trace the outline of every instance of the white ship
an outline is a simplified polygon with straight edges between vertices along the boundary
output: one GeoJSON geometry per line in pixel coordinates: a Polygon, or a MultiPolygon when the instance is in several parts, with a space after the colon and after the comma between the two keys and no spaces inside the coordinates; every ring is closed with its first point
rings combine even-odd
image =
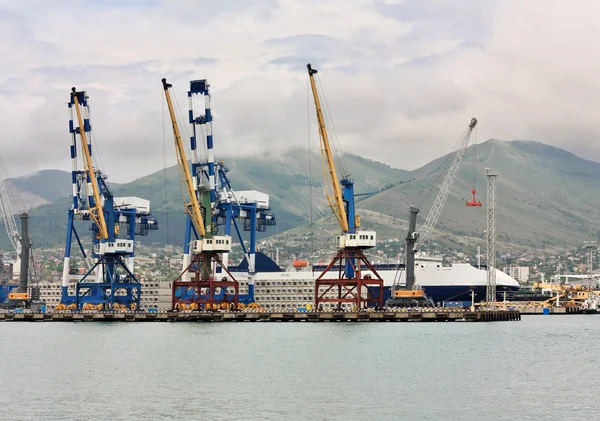
{"type": "MultiPolygon", "coordinates": [[[[257,252],[256,261],[257,273],[249,275],[244,261],[238,266],[228,268],[240,284],[240,297],[247,293],[253,288],[256,303],[268,309],[294,308],[314,303],[315,290],[314,292],[315,281],[325,268],[325,265],[317,265],[301,270],[282,271],[270,258],[257,252]]],[[[443,266],[443,258],[419,254],[415,256],[415,283],[436,303],[470,302],[474,291],[476,302],[484,300],[487,283],[487,273],[485,267],[475,267],[467,263],[459,263],[443,266]]],[[[384,281],[384,302],[391,294],[391,288],[397,278],[402,285],[405,272],[398,269],[398,264],[375,264],[374,268],[384,281]]],[[[509,293],[520,289],[520,284],[512,277],[496,269],[497,300],[503,300],[505,292],[509,293]]],[[[337,271],[331,270],[325,277],[334,277],[337,271]]],[[[363,269],[363,274],[373,274],[363,269]]],[[[325,308],[330,306],[325,303],[325,308]]]]}
{"type": "MultiPolygon", "coordinates": [[[[254,301],[263,308],[271,310],[293,309],[314,303],[315,291],[315,281],[325,268],[322,264],[297,270],[282,270],[273,260],[261,253],[257,253],[256,258],[257,273],[248,274],[246,262],[228,268],[240,285],[239,293],[241,302],[252,300],[252,290],[254,294],[254,301]]],[[[466,263],[460,263],[444,266],[441,257],[418,254],[415,258],[415,281],[434,302],[447,304],[451,303],[470,302],[474,290],[476,303],[484,299],[487,282],[487,273],[485,268],[479,268],[466,263]]],[[[149,309],[166,310],[171,308],[171,283],[166,280],[142,280],[141,308],[145,310],[149,309]]],[[[395,264],[374,264],[375,269],[384,281],[384,302],[390,296],[392,284],[399,277],[401,285],[405,272],[395,264]]],[[[60,283],[40,282],[40,297],[46,304],[49,309],[55,307],[60,301],[60,283]]],[[[502,300],[505,292],[517,291],[520,287],[517,280],[496,269],[497,299],[502,300]]],[[[69,282],[69,294],[74,295],[76,276],[69,282]]],[[[334,304],[324,304],[326,309],[334,304]]],[[[363,270],[363,274],[373,274],[363,270]]],[[[332,277],[335,271],[330,271],[332,277]]]]}

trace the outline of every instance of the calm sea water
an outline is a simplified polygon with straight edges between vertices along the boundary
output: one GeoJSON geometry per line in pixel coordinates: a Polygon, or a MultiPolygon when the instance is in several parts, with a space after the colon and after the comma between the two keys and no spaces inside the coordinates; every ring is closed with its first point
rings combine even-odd
{"type": "Polygon", "coordinates": [[[376,324],[348,323],[232,324],[140,324],[0,323],[0,420],[396,420],[600,420],[599,381],[600,316],[528,316],[520,322],[490,323],[398,323],[376,324]]]}

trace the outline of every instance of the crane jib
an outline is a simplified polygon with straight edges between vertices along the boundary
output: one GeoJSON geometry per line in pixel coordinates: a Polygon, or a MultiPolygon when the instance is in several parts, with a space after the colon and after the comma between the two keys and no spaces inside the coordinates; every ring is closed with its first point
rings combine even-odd
{"type": "Polygon", "coordinates": [[[94,206],[90,206],[90,215],[98,228],[98,233],[99,237],[105,240],[109,240],[109,234],[100,196],[100,191],[94,170],[85,129],[86,125],[83,118],[80,104],[85,100],[85,96],[84,92],[77,92],[75,87],[72,88],[71,98],[74,105],[79,126],[79,132],[81,143],[81,147],[84,157],[84,162],[85,170],[88,176],[88,182],[91,186],[94,202],[94,206]]]}
{"type": "Polygon", "coordinates": [[[169,90],[173,86],[167,82],[163,77],[162,83],[172,124],[178,165],[181,174],[185,185],[185,189],[189,198],[189,202],[184,201],[185,210],[190,216],[191,221],[199,236],[203,238],[206,236],[206,232],[201,211],[196,192],[192,175],[188,165],[188,161],[180,134],[174,109],[169,90]]]}
{"type": "Polygon", "coordinates": [[[343,233],[349,233],[349,227],[348,216],[345,208],[343,195],[340,186],[340,182],[337,173],[326,127],[316,86],[314,79],[314,74],[318,73],[317,69],[313,69],[310,63],[307,66],[309,78],[315,104],[321,143],[321,151],[323,156],[324,166],[324,176],[326,188],[330,187],[333,193],[332,195],[327,195],[327,199],[334,214],[339,223],[343,233]]]}
{"type": "Polygon", "coordinates": [[[420,235],[415,246],[416,250],[422,245],[435,226],[438,220],[451,188],[458,173],[464,158],[466,154],[466,150],[473,131],[478,122],[477,118],[472,118],[464,134],[460,140],[456,149],[451,157],[451,162],[439,186],[439,191],[420,231],[420,235]]]}

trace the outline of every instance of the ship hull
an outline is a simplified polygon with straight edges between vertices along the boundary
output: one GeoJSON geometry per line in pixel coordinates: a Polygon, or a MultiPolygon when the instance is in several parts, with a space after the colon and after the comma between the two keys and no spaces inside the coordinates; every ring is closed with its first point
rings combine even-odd
{"type": "MultiPolygon", "coordinates": [[[[444,306],[449,304],[454,305],[458,305],[455,303],[466,303],[470,304],[473,298],[478,303],[486,300],[486,286],[477,286],[473,287],[452,285],[447,286],[435,285],[431,285],[422,288],[428,298],[429,298],[437,305],[444,306]],[[474,291],[474,297],[471,295],[474,291]]],[[[497,287],[496,298],[497,301],[504,301],[504,292],[506,292],[506,298],[509,299],[513,293],[519,290],[519,287],[509,286],[497,287]]],[[[391,298],[392,294],[392,287],[385,286],[384,289],[384,302],[391,298]]]]}

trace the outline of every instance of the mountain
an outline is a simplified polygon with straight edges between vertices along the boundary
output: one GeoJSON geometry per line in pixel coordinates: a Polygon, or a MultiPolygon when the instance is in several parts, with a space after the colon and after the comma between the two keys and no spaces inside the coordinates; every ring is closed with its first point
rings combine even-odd
{"type": "MultiPolygon", "coordinates": [[[[600,199],[593,194],[600,180],[600,164],[580,158],[566,151],[533,141],[511,141],[489,140],[477,146],[475,158],[473,146],[468,150],[432,237],[440,239],[449,233],[482,239],[486,226],[486,199],[487,183],[484,170],[487,166],[497,171],[496,188],[497,240],[507,246],[518,245],[539,248],[558,246],[580,246],[583,240],[600,238],[600,233],[596,224],[600,217],[600,199]],[[475,182],[479,199],[484,207],[465,207],[465,201],[471,199],[471,190],[475,182]]],[[[413,181],[394,186],[361,202],[359,207],[406,219],[409,205],[418,203],[415,199],[447,156],[444,156],[412,172],[413,181]]],[[[424,222],[433,198],[420,208],[419,223],[424,222]]]]}
{"type": "MultiPolygon", "coordinates": [[[[600,217],[600,198],[592,193],[600,181],[600,164],[580,158],[566,151],[537,142],[489,140],[468,149],[462,165],[430,240],[453,245],[481,244],[486,226],[486,166],[497,170],[497,239],[502,247],[523,247],[546,248],[580,245],[583,240],[600,238],[596,222],[600,217]],[[475,184],[482,207],[465,207],[465,201],[471,199],[471,190],[475,184]]],[[[260,158],[224,159],[230,170],[228,174],[234,190],[258,190],[269,194],[273,211],[277,218],[277,225],[262,236],[273,235],[297,227],[293,232],[307,232],[302,226],[312,219],[316,228],[323,217],[329,221],[330,212],[324,199],[321,157],[315,153],[309,157],[304,150],[294,150],[280,157],[265,156],[260,158]]],[[[357,206],[363,217],[363,228],[377,228],[379,238],[403,238],[410,204],[420,205],[419,224],[424,222],[437,190],[431,190],[428,200],[423,201],[429,182],[449,156],[443,156],[414,171],[394,169],[384,164],[348,154],[344,160],[354,179],[357,195],[357,206]]],[[[151,200],[152,211],[159,220],[161,229],[140,241],[144,243],[181,244],[185,219],[181,204],[181,191],[177,167],[171,167],[122,185],[111,184],[115,196],[135,195],[151,200]]],[[[70,173],[53,170],[14,181],[21,190],[53,202],[32,210],[32,236],[39,247],[62,244],[65,235],[67,210],[70,205],[70,173]]]]}
{"type": "MultiPolygon", "coordinates": [[[[313,154],[309,157],[305,150],[293,150],[279,157],[266,156],[259,158],[225,159],[229,169],[228,175],[235,191],[248,190],[258,190],[269,194],[271,206],[277,219],[277,226],[258,236],[262,237],[290,229],[303,224],[310,219],[310,205],[312,201],[313,217],[317,218],[328,212],[323,195],[323,178],[320,155],[313,154]]],[[[160,229],[141,239],[143,243],[171,244],[182,245],[185,222],[178,168],[174,166],[124,184],[109,183],[114,196],[137,196],[150,200],[152,213],[159,219],[160,229]]],[[[15,179],[15,184],[22,192],[46,198],[52,202],[31,211],[31,231],[38,247],[60,246],[64,241],[66,229],[67,211],[71,204],[71,176],[69,172],[50,170],[15,179]]],[[[408,172],[392,168],[384,164],[349,154],[343,157],[347,168],[352,168],[357,193],[375,192],[402,179],[408,172]]],[[[87,228],[77,228],[81,235],[87,235],[87,228]]],[[[4,246],[3,239],[0,235],[0,246],[4,246]]]]}
{"type": "Polygon", "coordinates": [[[72,189],[67,183],[70,184],[71,174],[60,170],[44,170],[32,174],[11,179],[12,184],[16,187],[15,193],[17,197],[17,201],[13,204],[14,212],[18,214],[23,210],[28,210],[48,204],[57,199],[70,193],[72,189]]]}
{"type": "Polygon", "coordinates": [[[13,183],[20,191],[29,193],[38,197],[44,200],[48,203],[71,194],[72,190],[71,183],[71,172],[55,170],[44,170],[28,175],[12,179],[13,183]]]}

